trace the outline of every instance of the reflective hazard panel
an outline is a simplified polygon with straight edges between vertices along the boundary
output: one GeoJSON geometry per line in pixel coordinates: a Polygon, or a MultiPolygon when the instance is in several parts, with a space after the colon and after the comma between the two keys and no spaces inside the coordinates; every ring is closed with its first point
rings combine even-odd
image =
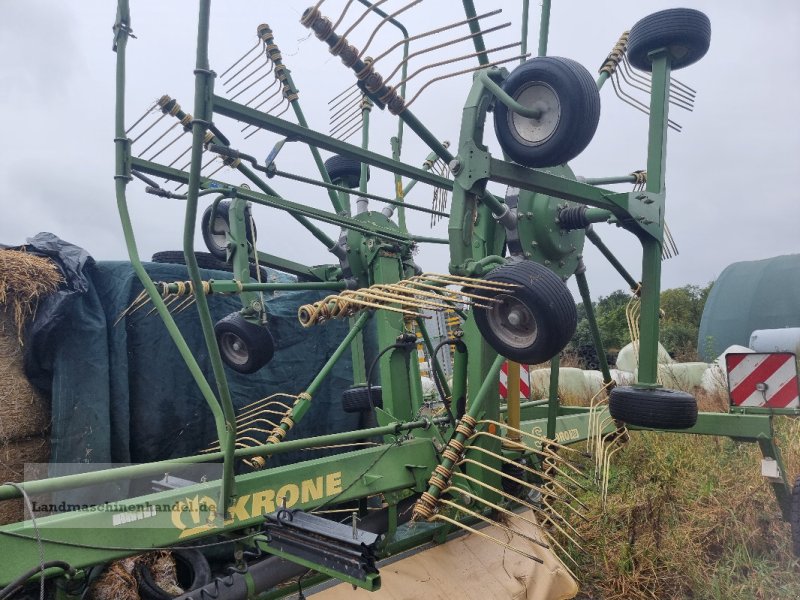
{"type": "Polygon", "coordinates": [[[788,408],[800,408],[800,389],[798,385],[797,360],[795,353],[779,352],[775,353],[730,353],[726,355],[726,367],[731,406],[783,409],[788,408]]]}
{"type": "MultiPolygon", "coordinates": [[[[530,384],[529,365],[524,364],[520,364],[520,399],[531,399],[530,384]]],[[[508,394],[507,386],[508,378],[508,361],[505,361],[502,366],[499,378],[499,390],[501,398],[507,398],[508,394]]]]}

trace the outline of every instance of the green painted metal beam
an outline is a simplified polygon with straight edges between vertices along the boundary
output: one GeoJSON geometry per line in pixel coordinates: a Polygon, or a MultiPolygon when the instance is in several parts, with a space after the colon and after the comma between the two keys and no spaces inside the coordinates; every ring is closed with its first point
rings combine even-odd
{"type": "Polygon", "coordinates": [[[217,113],[266,130],[307,143],[334,153],[346,155],[365,163],[404,176],[416,179],[433,186],[451,190],[453,185],[451,180],[364,149],[358,146],[333,139],[326,135],[274,117],[221,97],[214,96],[214,108],[217,113]]]}
{"type": "MultiPolygon", "coordinates": [[[[85,509],[36,519],[46,561],[54,556],[63,557],[68,548],[68,562],[75,568],[82,568],[155,548],[167,547],[204,537],[259,526],[263,521],[263,515],[278,509],[280,497],[287,497],[287,508],[313,509],[324,503],[344,502],[369,495],[391,491],[418,488],[418,471],[430,471],[437,463],[436,452],[431,440],[419,439],[336,455],[238,476],[236,480],[237,495],[227,514],[214,516],[220,482],[208,482],[140,497],[95,509],[85,509]],[[367,480],[362,476],[371,471],[379,476],[367,480]]],[[[0,527],[4,559],[0,563],[0,586],[6,584],[23,572],[40,563],[37,535],[30,521],[0,527]]]]}

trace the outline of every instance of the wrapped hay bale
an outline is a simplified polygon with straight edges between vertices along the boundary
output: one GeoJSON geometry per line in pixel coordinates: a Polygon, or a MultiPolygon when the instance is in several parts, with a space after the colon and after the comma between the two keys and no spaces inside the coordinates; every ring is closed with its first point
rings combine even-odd
{"type": "MultiPolygon", "coordinates": [[[[26,379],[23,370],[22,333],[27,322],[34,316],[40,299],[57,290],[62,278],[59,270],[50,260],[24,252],[12,250],[0,250],[0,483],[8,481],[22,482],[26,463],[47,463],[50,455],[48,427],[50,420],[48,400],[26,379]]],[[[24,514],[22,500],[0,502],[0,525],[21,520],[24,514]]]]}

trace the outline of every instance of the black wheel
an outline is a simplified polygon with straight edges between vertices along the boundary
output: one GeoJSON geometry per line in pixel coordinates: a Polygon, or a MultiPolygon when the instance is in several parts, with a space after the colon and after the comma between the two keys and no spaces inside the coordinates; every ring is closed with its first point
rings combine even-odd
{"type": "MultiPolygon", "coordinates": [[[[202,553],[194,549],[174,549],[171,554],[175,560],[177,580],[178,586],[186,592],[195,591],[211,582],[211,571],[208,561],[202,553]]],[[[138,583],[138,592],[143,600],[167,600],[177,597],[182,594],[173,594],[166,591],[157,584],[149,568],[142,564],[138,564],[135,572],[138,583]]]]}
{"type": "Polygon", "coordinates": [[[796,556],[800,557],[800,475],[795,480],[792,493],[791,516],[791,523],[792,543],[793,551],[796,556]]]}
{"type": "Polygon", "coordinates": [[[474,315],[477,326],[486,341],[496,352],[514,361],[526,364],[536,364],[549,360],[564,348],[574,334],[577,323],[577,314],[575,302],[568,288],[558,275],[546,267],[532,261],[524,260],[509,263],[491,271],[484,279],[488,282],[495,281],[518,285],[503,292],[491,292],[476,289],[474,293],[492,297],[494,301],[488,309],[474,307],[474,315]]]}
{"type": "MultiPolygon", "coordinates": [[[[227,261],[227,242],[226,233],[230,231],[229,216],[231,201],[226,200],[218,203],[212,224],[211,216],[213,205],[208,207],[204,212],[201,219],[201,231],[206,246],[213,256],[223,261],[227,261]]],[[[246,207],[245,211],[246,239],[252,245],[257,236],[255,224],[250,217],[250,209],[246,207]]]]}
{"type": "Polygon", "coordinates": [[[370,398],[368,394],[367,386],[354,386],[344,391],[342,395],[342,408],[345,413],[354,413],[370,411],[374,408],[383,408],[381,386],[372,385],[371,389],[371,394],[372,404],[370,404],[370,398]]]}
{"type": "Polygon", "coordinates": [[[628,38],[627,51],[628,61],[635,67],[644,71],[651,71],[652,67],[649,53],[660,48],[667,48],[671,56],[671,69],[676,70],[690,65],[701,59],[709,49],[711,34],[710,22],[707,16],[698,10],[683,8],[662,10],[643,18],[632,27],[628,38]]]}
{"type": "MultiPolygon", "coordinates": [[[[228,272],[232,272],[232,266],[224,261],[217,258],[210,253],[196,252],[195,257],[200,268],[218,270],[228,272]]],[[[151,261],[155,263],[185,265],[185,257],[183,251],[161,251],[153,254],[151,261]]],[[[269,270],[265,267],[260,267],[261,277],[262,282],[268,281],[269,275],[269,270]]],[[[250,263],[250,277],[256,281],[258,278],[258,273],[254,263],[250,263]]]]}
{"type": "MultiPolygon", "coordinates": [[[[340,181],[344,187],[353,188],[359,188],[361,171],[361,163],[357,160],[347,156],[335,155],[325,161],[324,165],[332,182],[340,181]]],[[[370,172],[367,166],[367,178],[369,181],[370,172]]]]}
{"type": "Polygon", "coordinates": [[[223,361],[235,371],[247,374],[255,372],[267,364],[274,355],[274,340],[266,327],[247,321],[240,313],[236,312],[228,315],[216,323],[214,329],[223,361]]]}
{"type": "Polygon", "coordinates": [[[688,429],[696,424],[698,411],[696,399],[690,394],[682,391],[666,389],[645,389],[626,386],[618,386],[611,389],[609,404],[610,413],[613,418],[628,424],[643,427],[661,429],[688,429]]]}
{"type": "Polygon", "coordinates": [[[566,163],[584,150],[594,136],[600,117],[600,100],[598,88],[591,74],[580,64],[570,59],[555,57],[534,57],[513,70],[502,86],[505,92],[526,108],[538,108],[542,111],[539,118],[528,118],[512,111],[499,101],[495,101],[494,118],[495,131],[502,150],[515,162],[530,167],[547,167],[566,163]]]}

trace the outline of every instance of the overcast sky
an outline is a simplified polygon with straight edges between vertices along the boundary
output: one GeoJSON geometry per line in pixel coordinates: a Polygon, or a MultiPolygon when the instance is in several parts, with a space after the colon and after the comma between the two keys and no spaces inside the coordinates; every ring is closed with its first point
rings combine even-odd
{"type": "MultiPolygon", "coordinates": [[[[667,220],[681,253],[664,264],[663,287],[708,283],[730,263],[798,252],[800,201],[795,187],[800,155],[800,131],[796,114],[800,91],[800,4],[794,0],[686,2],[708,14],[712,24],[711,50],[703,60],[676,75],[698,91],[695,112],[673,110],[670,115],[683,126],[683,133],[670,133],[667,172],[667,220]]],[[[97,260],[125,259],[126,253],[113,194],[114,53],[110,49],[115,9],[112,0],[0,0],[0,102],[4,138],[0,175],[3,186],[0,243],[18,244],[40,231],[49,231],[88,250],[97,260]]],[[[310,1],[217,1],[212,4],[211,67],[219,73],[254,44],[257,24],[268,22],[300,91],[301,103],[312,128],[328,131],[327,101],[354,82],[353,75],[298,23],[300,14],[310,1]]],[[[128,44],[127,124],[131,124],[163,94],[170,94],[192,113],[197,3],[186,0],[131,0],[132,22],[136,38],[128,44]]],[[[553,0],[549,54],[574,58],[595,73],[621,32],[648,13],[675,5],[661,0],[602,2],[553,0]]],[[[646,117],[618,100],[609,85],[602,92],[601,124],[589,148],[570,164],[577,174],[592,177],[624,174],[645,167],[646,117]]],[[[180,247],[184,203],[146,195],[140,182],[130,184],[129,200],[141,256],[180,247]]],[[[259,249],[313,265],[331,261],[322,246],[283,213],[258,206],[259,249]]],[[[461,110],[468,90],[469,75],[429,86],[412,109],[440,139],[457,142],[461,110]]],[[[458,0],[427,0],[404,13],[402,19],[412,34],[464,17],[458,0]]],[[[497,46],[519,39],[521,1],[474,0],[479,13],[500,7],[504,12],[486,24],[512,23],[511,27],[488,38],[487,46],[497,46]]],[[[626,287],[620,277],[592,249],[586,249],[588,275],[593,297],[626,287]]],[[[641,252],[632,235],[603,224],[595,228],[638,278],[641,252]]],[[[279,138],[264,131],[244,141],[236,123],[216,118],[234,147],[263,158],[279,138]]],[[[325,191],[276,179],[269,182],[287,199],[329,209],[325,191]]],[[[370,150],[389,154],[389,137],[396,132],[396,118],[376,109],[372,114],[370,150]]],[[[279,169],[312,176],[315,172],[307,148],[292,143],[278,158],[279,169]]],[[[428,271],[446,271],[447,246],[425,246],[417,260],[428,271]]],[[[402,153],[405,162],[420,165],[429,151],[408,129],[402,153]]],[[[418,58],[411,68],[473,51],[464,43],[418,58]]],[[[414,233],[446,237],[446,221],[430,230],[428,214],[408,219],[414,233]]],[[[384,26],[369,49],[373,56],[399,39],[396,29],[384,26]]],[[[382,195],[392,195],[391,177],[374,172],[369,191],[382,195]]],[[[531,2],[529,46],[535,53],[539,23],[538,2],[531,2]]],[[[360,48],[377,20],[372,17],[348,36],[360,48]]],[[[432,188],[420,184],[407,200],[430,207],[432,188]]],[[[335,19],[345,4],[344,0],[326,0],[321,11],[335,19]]],[[[412,96],[430,75],[423,72],[408,85],[412,96]]],[[[363,8],[356,2],[344,21],[348,27],[363,8]]],[[[391,12],[406,4],[406,0],[389,0],[382,6],[391,12]]],[[[485,131],[491,149],[497,149],[491,122],[485,131]]],[[[224,180],[239,184],[241,178],[227,170],[224,180]]],[[[437,42],[459,37],[453,32],[436,36],[437,42]]],[[[189,147],[188,135],[174,149],[189,147]]],[[[491,54],[493,59],[511,55],[512,51],[491,54]]]]}

